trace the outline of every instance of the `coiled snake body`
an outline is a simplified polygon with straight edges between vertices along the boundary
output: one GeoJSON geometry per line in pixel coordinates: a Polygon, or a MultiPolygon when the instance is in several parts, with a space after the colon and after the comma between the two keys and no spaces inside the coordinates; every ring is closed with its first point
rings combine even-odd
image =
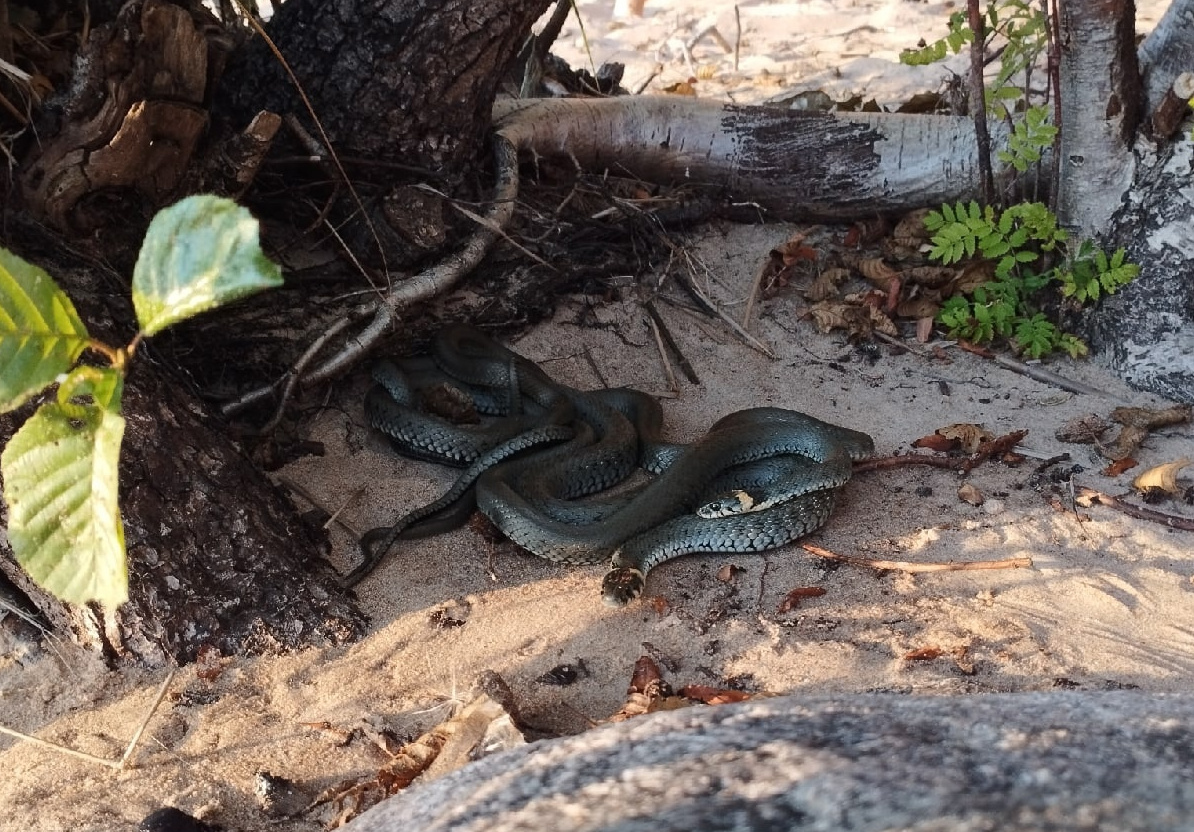
{"type": "Polygon", "coordinates": [[[422,537],[462,523],[475,504],[507,537],[532,553],[560,563],[611,563],[603,584],[603,599],[619,607],[641,594],[647,572],[657,564],[689,552],[756,552],[780,546],[815,530],[827,520],[838,492],[851,476],[851,461],[871,455],[871,437],[791,410],[769,407],[745,409],[720,419],[699,441],[686,446],[660,441],[661,410],[651,396],[629,389],[582,392],[551,380],[537,365],[496,343],[475,329],[457,324],[442,331],[433,343],[434,362],[442,372],[471,391],[479,409],[505,413],[487,430],[460,427],[418,412],[412,405],[418,388],[438,378],[425,361],[407,365],[410,378],[388,361],[374,368],[379,384],[367,395],[366,410],[371,425],[387,434],[402,453],[466,467],[456,482],[441,499],[415,510],[392,526],[374,529],[363,537],[364,560],[344,581],[354,585],[377,564],[396,540],[422,537]],[[622,481],[639,465],[657,474],[645,483],[611,496],[589,496],[622,481]]]}

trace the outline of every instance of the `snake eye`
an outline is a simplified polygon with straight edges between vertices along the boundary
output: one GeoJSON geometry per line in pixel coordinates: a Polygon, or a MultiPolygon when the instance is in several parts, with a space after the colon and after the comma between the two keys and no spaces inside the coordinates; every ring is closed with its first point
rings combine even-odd
{"type": "Polygon", "coordinates": [[[716,519],[749,512],[755,510],[755,500],[750,494],[742,490],[736,490],[720,496],[699,507],[696,512],[701,517],[707,519],[716,519]]]}

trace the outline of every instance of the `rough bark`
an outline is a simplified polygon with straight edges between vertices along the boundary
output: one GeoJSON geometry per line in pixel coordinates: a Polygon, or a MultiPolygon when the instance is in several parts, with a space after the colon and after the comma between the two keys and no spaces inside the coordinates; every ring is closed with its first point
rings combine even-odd
{"type": "MultiPolygon", "coordinates": [[[[334,3],[293,0],[280,6],[268,28],[337,151],[352,156],[394,162],[457,178],[475,168],[489,126],[491,106],[504,75],[534,22],[551,0],[345,0],[334,3]]],[[[297,115],[318,135],[294,87],[264,43],[258,38],[229,70],[226,87],[231,111],[249,115],[263,108],[297,115]]]]}
{"type": "MultiPolygon", "coordinates": [[[[341,0],[335,3],[295,0],[281,6],[267,29],[293,71],[307,103],[300,98],[294,82],[259,37],[230,69],[218,111],[241,123],[262,108],[296,116],[320,143],[328,141],[345,161],[346,172],[363,201],[369,222],[348,229],[357,254],[393,268],[441,251],[457,216],[439,216],[445,209],[438,199],[408,186],[426,182],[453,196],[475,197],[474,178],[487,161],[483,149],[489,128],[491,105],[532,26],[551,0],[341,0]],[[318,125],[311,119],[306,103],[318,117],[318,125]]],[[[360,212],[354,198],[343,201],[349,215],[360,212]]]]}
{"type": "Polygon", "coordinates": [[[188,173],[199,141],[206,127],[211,82],[218,77],[230,43],[214,34],[214,20],[201,9],[194,10],[163,0],[136,0],[125,5],[114,20],[94,30],[78,56],[70,89],[40,112],[38,132],[41,140],[30,146],[20,179],[22,198],[34,215],[61,230],[82,233],[113,225],[112,218],[118,216],[136,240],[155,210],[175,200],[188,173]]]}
{"type": "Polygon", "coordinates": [[[1106,232],[1109,220],[1133,181],[1135,160],[1131,149],[1144,107],[1134,41],[1134,2],[1130,0],[1105,0],[1101,2],[1066,2],[1061,5],[1062,40],[1060,47],[1061,106],[1060,187],[1057,204],[1060,222],[1085,237],[1096,237],[1106,232]]]}
{"type": "MultiPolygon", "coordinates": [[[[1112,100],[1131,95],[1131,32],[1124,3],[1103,3],[1091,6],[1074,1],[1062,23],[1081,23],[1078,29],[1068,33],[1067,40],[1082,47],[1071,51],[1073,66],[1063,90],[1063,101],[1068,101],[1062,153],[1065,176],[1063,218],[1110,246],[1125,246],[1130,260],[1143,266],[1141,276],[1085,316],[1085,328],[1094,349],[1131,385],[1185,403],[1194,402],[1194,283],[1190,242],[1194,237],[1194,189],[1190,185],[1193,168],[1189,120],[1171,142],[1165,137],[1150,137],[1144,129],[1123,136],[1122,131],[1138,117],[1127,109],[1113,114],[1112,100]],[[1097,171],[1071,165],[1069,157],[1079,147],[1087,163],[1094,157],[1097,171]],[[1108,29],[1101,39],[1090,27],[1101,23],[1108,29]]],[[[1148,106],[1153,107],[1194,53],[1194,1],[1176,0],[1140,50],[1139,61],[1148,83],[1148,106]]],[[[1143,103],[1143,92],[1133,96],[1143,103]]]]}
{"type": "Polygon", "coordinates": [[[1190,140],[1188,120],[1177,143],[1157,149],[1142,141],[1139,150],[1138,177],[1120,211],[1112,218],[1112,242],[1126,247],[1129,260],[1143,265],[1142,275],[1113,296],[1105,299],[1088,320],[1091,343],[1103,354],[1110,366],[1134,387],[1159,393],[1177,402],[1194,403],[1194,266],[1191,249],[1194,233],[1194,143],[1190,140]]]}
{"type": "Polygon", "coordinates": [[[1145,39],[1139,48],[1139,61],[1144,78],[1146,106],[1150,112],[1156,107],[1176,76],[1182,72],[1194,70],[1194,0],[1173,0],[1156,27],[1145,39]]]}
{"type": "MultiPolygon", "coordinates": [[[[127,422],[120,463],[121,501],[129,559],[130,601],[116,610],[67,606],[37,588],[15,562],[5,534],[0,533],[0,569],[27,593],[58,630],[74,633],[78,641],[119,661],[139,661],[149,665],[191,661],[205,646],[229,655],[346,642],[363,632],[364,617],[336,582],[336,575],[323,559],[327,544],[323,533],[304,524],[291,503],[227,436],[227,430],[178,378],[153,362],[151,345],[135,359],[125,388],[124,411],[127,422]]],[[[129,314],[116,299],[128,296],[96,269],[57,268],[49,261],[53,254],[27,252],[62,282],[95,336],[116,344],[126,341],[131,332],[115,323],[129,314]]],[[[26,410],[0,416],[0,446],[18,429],[26,410]]]]}

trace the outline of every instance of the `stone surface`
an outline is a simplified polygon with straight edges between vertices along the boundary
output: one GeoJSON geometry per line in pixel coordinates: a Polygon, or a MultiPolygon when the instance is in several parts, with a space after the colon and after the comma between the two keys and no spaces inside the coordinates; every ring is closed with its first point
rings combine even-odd
{"type": "Polygon", "coordinates": [[[1129,692],[1059,692],[951,697],[855,696],[836,698],[780,697],[718,707],[697,707],[649,716],[489,757],[430,784],[415,787],[364,814],[346,827],[353,832],[504,830],[634,830],[700,832],[715,830],[951,830],[1188,830],[1194,802],[1194,699],[1129,692]]]}

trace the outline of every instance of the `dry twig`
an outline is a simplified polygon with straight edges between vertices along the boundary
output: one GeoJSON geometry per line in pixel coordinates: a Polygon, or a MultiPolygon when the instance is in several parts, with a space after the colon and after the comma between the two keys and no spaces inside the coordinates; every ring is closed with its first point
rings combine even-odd
{"type": "Polygon", "coordinates": [[[1083,504],[1096,503],[1114,509],[1134,518],[1160,523],[1168,527],[1181,530],[1194,531],[1194,519],[1182,517],[1127,503],[1115,497],[1087,487],[1083,487],[1078,490],[1078,497],[1088,502],[1083,504]]]}
{"type": "Polygon", "coordinates": [[[837,561],[860,567],[883,570],[894,570],[912,573],[921,573],[947,571],[966,571],[1017,568],[1032,568],[1032,558],[1022,557],[993,561],[966,561],[918,563],[914,562],[864,558],[855,556],[843,555],[809,544],[801,544],[801,547],[814,556],[837,561]]]}
{"type": "Polygon", "coordinates": [[[176,673],[172,669],[161,685],[153,702],[128,744],[120,759],[114,760],[97,756],[49,741],[0,725],[0,732],[48,749],[89,762],[95,763],[119,772],[125,769],[135,750],[145,729],[155,713],[166,693],[176,673]]]}

